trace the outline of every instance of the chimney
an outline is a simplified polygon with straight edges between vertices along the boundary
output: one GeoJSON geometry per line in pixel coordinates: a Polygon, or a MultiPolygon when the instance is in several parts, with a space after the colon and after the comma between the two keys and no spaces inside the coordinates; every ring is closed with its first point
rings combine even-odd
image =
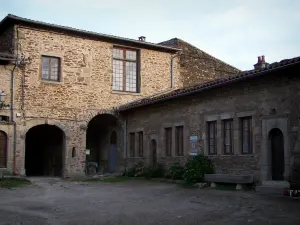
{"type": "Polygon", "coordinates": [[[258,62],[254,65],[254,69],[257,70],[265,68],[267,68],[269,64],[265,62],[265,57],[263,54],[262,56],[258,56],[258,62]]]}
{"type": "Polygon", "coordinates": [[[141,36],[137,38],[139,39],[137,40],[144,42],[146,41],[146,37],[145,36],[141,36]]]}

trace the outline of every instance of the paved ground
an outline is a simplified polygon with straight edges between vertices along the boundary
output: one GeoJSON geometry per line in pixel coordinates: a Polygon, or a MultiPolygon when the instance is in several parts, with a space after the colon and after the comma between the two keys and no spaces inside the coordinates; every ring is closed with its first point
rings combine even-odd
{"type": "Polygon", "coordinates": [[[185,189],[172,184],[141,181],[132,181],[121,183],[85,183],[69,182],[52,178],[34,178],[34,184],[28,187],[11,190],[4,189],[0,190],[0,224],[21,224],[25,225],[62,224],[82,225],[89,224],[110,224],[114,225],[123,224],[129,225],[140,224],[154,225],[165,224],[177,225],[190,224],[206,224],[223,225],[228,224],[232,225],[239,224],[268,225],[272,224],[285,225],[300,225],[300,201],[281,197],[261,196],[254,192],[221,191],[208,189],[185,189]]]}

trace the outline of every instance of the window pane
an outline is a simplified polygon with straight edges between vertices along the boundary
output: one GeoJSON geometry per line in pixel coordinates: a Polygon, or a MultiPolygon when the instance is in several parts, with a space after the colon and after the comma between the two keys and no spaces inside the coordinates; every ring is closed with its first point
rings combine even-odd
{"type": "Polygon", "coordinates": [[[59,63],[58,58],[51,58],[50,61],[50,68],[51,66],[50,72],[51,70],[50,79],[52,80],[56,80],[56,82],[59,78],[58,75],[58,71],[59,67],[58,69],[59,63]]]}
{"type": "Polygon", "coordinates": [[[122,59],[123,59],[123,50],[121,49],[114,48],[113,51],[113,58],[122,59]]]}
{"type": "Polygon", "coordinates": [[[126,91],[135,92],[136,92],[137,88],[137,84],[136,67],[136,63],[134,62],[126,62],[126,91]]]}
{"type": "Polygon", "coordinates": [[[136,60],[136,51],[134,51],[126,50],[126,59],[132,60],[136,60]]]}
{"type": "Polygon", "coordinates": [[[119,60],[113,60],[113,90],[123,90],[123,61],[119,60]]]}
{"type": "Polygon", "coordinates": [[[172,152],[172,128],[167,128],[165,129],[166,133],[166,154],[167,156],[171,156],[172,155],[171,150],[172,152]]]}
{"type": "Polygon", "coordinates": [[[130,157],[134,157],[135,155],[135,134],[134,133],[130,133],[130,157]]]}
{"type": "Polygon", "coordinates": [[[208,146],[209,154],[215,154],[216,152],[216,142],[217,132],[216,121],[212,121],[214,122],[208,122],[208,146]]]}
{"type": "Polygon", "coordinates": [[[176,126],[175,133],[176,139],[175,141],[176,153],[178,156],[182,156],[183,154],[183,126],[178,126],[177,128],[176,126]]]}
{"type": "Polygon", "coordinates": [[[50,58],[44,57],[42,57],[42,79],[49,79],[49,70],[50,58]]]}
{"type": "Polygon", "coordinates": [[[143,132],[139,132],[139,157],[143,157],[143,132]]]}

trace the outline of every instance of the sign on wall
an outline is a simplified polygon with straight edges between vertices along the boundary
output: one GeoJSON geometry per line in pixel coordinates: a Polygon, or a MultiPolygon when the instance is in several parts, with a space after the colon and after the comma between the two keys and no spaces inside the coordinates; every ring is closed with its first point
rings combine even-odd
{"type": "Polygon", "coordinates": [[[190,136],[190,153],[188,154],[193,155],[197,155],[197,146],[198,136],[190,136]]]}

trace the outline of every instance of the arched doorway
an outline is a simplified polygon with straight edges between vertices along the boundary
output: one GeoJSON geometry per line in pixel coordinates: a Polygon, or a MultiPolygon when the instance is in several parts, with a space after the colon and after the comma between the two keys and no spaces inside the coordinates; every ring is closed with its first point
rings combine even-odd
{"type": "Polygon", "coordinates": [[[26,133],[25,148],[25,168],[27,176],[62,176],[63,168],[63,163],[65,144],[65,135],[63,131],[59,128],[54,125],[39,125],[32,128],[26,133]]]}
{"type": "Polygon", "coordinates": [[[0,168],[6,168],[7,166],[7,137],[6,133],[0,130],[0,168]]]}
{"type": "Polygon", "coordinates": [[[151,146],[150,146],[152,157],[152,166],[155,167],[156,167],[157,163],[157,144],[155,139],[152,139],[151,142],[151,146]]]}
{"type": "Polygon", "coordinates": [[[117,136],[116,131],[112,131],[110,138],[110,148],[108,154],[108,168],[111,173],[116,171],[117,163],[117,136]]]}
{"type": "Polygon", "coordinates": [[[117,129],[117,118],[110,114],[102,114],[94,117],[88,124],[86,136],[86,148],[90,150],[90,155],[85,156],[88,163],[96,163],[100,169],[100,172],[115,172],[117,169],[117,134],[115,130],[117,129]]]}
{"type": "Polygon", "coordinates": [[[272,180],[284,180],[284,138],[282,133],[280,129],[276,128],[274,128],[269,132],[269,136],[272,164],[272,180]]]}

